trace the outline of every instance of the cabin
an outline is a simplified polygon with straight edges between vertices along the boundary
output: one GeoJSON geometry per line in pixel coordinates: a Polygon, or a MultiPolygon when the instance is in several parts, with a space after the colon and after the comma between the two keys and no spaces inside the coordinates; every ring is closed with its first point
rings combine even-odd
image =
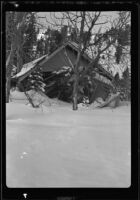
{"type": "MultiPolygon", "coordinates": [[[[40,68],[44,73],[49,72],[57,71],[61,69],[63,66],[67,66],[74,67],[76,60],[78,52],[78,45],[74,42],[67,42],[64,44],[55,51],[50,55],[45,55],[33,61],[23,65],[23,67],[19,73],[18,73],[11,78],[15,80],[21,81],[31,74],[35,69],[40,68]]],[[[113,76],[108,72],[107,72],[100,64],[96,70],[95,68],[95,81],[97,86],[94,91],[92,97],[92,103],[97,97],[101,97],[104,99],[106,99],[108,95],[109,91],[113,86],[112,82],[113,80],[113,76]]],[[[86,68],[92,60],[91,59],[85,52],[81,57],[80,62],[80,66],[82,66],[82,68],[86,68]]]]}

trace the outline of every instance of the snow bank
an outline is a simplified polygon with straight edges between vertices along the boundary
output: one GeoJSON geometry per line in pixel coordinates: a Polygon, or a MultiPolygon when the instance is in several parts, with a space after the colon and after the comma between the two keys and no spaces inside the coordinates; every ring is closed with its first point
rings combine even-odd
{"type": "MultiPolygon", "coordinates": [[[[121,106],[114,109],[107,108],[97,109],[92,109],[89,107],[81,107],[76,111],[72,111],[72,105],[53,99],[53,101],[57,103],[52,106],[45,106],[44,104],[39,108],[34,108],[25,104],[25,97],[23,93],[16,91],[11,93],[15,99],[11,102],[6,104],[6,175],[7,179],[6,182],[8,187],[34,187],[90,187],[129,187],[131,183],[131,125],[130,104],[121,106]],[[19,101],[24,100],[23,102],[16,102],[17,98],[19,101]]],[[[42,94],[36,94],[36,98],[44,98],[47,103],[48,99],[52,102],[52,100],[42,94]]],[[[29,91],[30,95],[34,94],[34,91],[29,91]]]]}
{"type": "MultiPolygon", "coordinates": [[[[39,91],[37,92],[33,90],[31,90],[27,92],[32,99],[34,104],[37,105],[42,105],[46,106],[59,105],[61,106],[66,105],[71,105],[68,103],[66,103],[57,99],[58,98],[54,98],[52,99],[45,95],[43,92],[39,91]]],[[[29,102],[24,92],[20,92],[17,90],[13,91],[11,91],[10,94],[10,100],[13,102],[28,104],[29,104],[29,102]]]]}
{"type": "Polygon", "coordinates": [[[89,109],[81,108],[77,111],[73,111],[71,107],[55,105],[55,106],[43,107],[43,111],[40,109],[35,109],[26,105],[15,102],[6,104],[6,114],[7,118],[6,127],[6,140],[7,176],[7,186],[10,187],[88,187],[129,187],[131,179],[131,168],[130,163],[131,159],[130,136],[130,106],[122,106],[115,109],[114,110],[105,108],[101,109],[89,109]]]}
{"type": "MultiPolygon", "coordinates": [[[[70,103],[64,102],[55,98],[52,99],[47,96],[42,92],[41,91],[37,92],[33,90],[31,90],[27,92],[30,96],[32,99],[34,104],[37,105],[50,107],[48,106],[58,107],[59,109],[59,107],[63,108],[63,107],[67,109],[67,108],[72,109],[72,105],[70,103]]],[[[10,96],[11,103],[12,102],[20,103],[22,104],[29,105],[29,102],[24,92],[20,92],[17,90],[13,90],[15,91],[11,91],[10,96]]],[[[79,103],[78,106],[79,110],[91,109],[95,109],[102,103],[104,103],[105,102],[101,99],[103,98],[98,98],[97,101],[93,101],[95,102],[90,105],[88,105],[81,103],[79,103]]],[[[122,102],[120,101],[118,109],[121,106],[129,106],[130,108],[130,102],[126,101],[122,102]]],[[[104,108],[99,108],[102,109],[104,108]]]]}

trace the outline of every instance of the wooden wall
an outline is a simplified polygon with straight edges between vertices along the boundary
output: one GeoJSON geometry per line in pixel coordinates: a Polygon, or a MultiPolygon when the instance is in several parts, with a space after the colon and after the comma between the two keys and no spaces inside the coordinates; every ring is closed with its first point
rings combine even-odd
{"type": "MultiPolygon", "coordinates": [[[[50,71],[56,71],[60,69],[61,67],[66,66],[71,66],[71,62],[74,65],[76,61],[77,56],[75,51],[71,49],[68,47],[65,48],[67,49],[62,49],[54,55],[47,61],[43,64],[41,68],[43,69],[41,70],[45,72],[50,71]],[[69,57],[69,59],[66,58],[69,57]]],[[[81,57],[80,65],[84,67],[86,67],[89,63],[86,59],[82,58],[81,57]]]]}

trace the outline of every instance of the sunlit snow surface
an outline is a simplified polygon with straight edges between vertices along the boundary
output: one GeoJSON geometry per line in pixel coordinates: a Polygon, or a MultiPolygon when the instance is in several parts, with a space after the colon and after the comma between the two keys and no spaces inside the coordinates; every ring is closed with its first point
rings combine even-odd
{"type": "Polygon", "coordinates": [[[34,109],[22,103],[12,102],[6,105],[7,116],[6,125],[6,161],[7,171],[6,178],[8,187],[90,187],[129,187],[131,184],[131,154],[130,117],[130,105],[121,106],[115,109],[105,108],[101,109],[81,108],[77,111],[73,111],[71,105],[66,103],[60,105],[42,106],[42,108],[34,109]]]}

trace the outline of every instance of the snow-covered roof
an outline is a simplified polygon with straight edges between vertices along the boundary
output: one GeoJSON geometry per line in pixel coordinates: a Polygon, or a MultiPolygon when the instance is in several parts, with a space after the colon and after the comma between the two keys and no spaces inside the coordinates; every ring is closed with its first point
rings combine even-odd
{"type": "Polygon", "coordinates": [[[23,65],[23,66],[20,72],[13,76],[12,78],[17,78],[25,74],[30,71],[30,70],[36,66],[36,63],[37,65],[40,61],[45,60],[43,59],[47,56],[45,55],[35,60],[23,65]]]}
{"type": "MultiPolygon", "coordinates": [[[[49,60],[64,48],[67,46],[71,47],[73,49],[78,52],[78,44],[74,42],[69,41],[67,42],[60,47],[49,56],[47,55],[45,55],[37,59],[35,59],[35,60],[23,65],[23,67],[20,72],[13,76],[12,78],[20,78],[22,80],[30,74],[38,65],[39,64],[41,66],[46,62],[49,60]]],[[[83,56],[89,63],[93,60],[85,53],[84,52],[83,56]]],[[[104,73],[108,75],[108,77],[112,77],[110,73],[105,70],[105,69],[100,66],[100,70],[101,68],[103,72],[104,73]]]]}
{"type": "MultiPolygon", "coordinates": [[[[13,76],[12,78],[18,78],[25,75],[26,78],[26,74],[28,75],[31,70],[32,72],[32,69],[36,67],[38,63],[44,61],[44,57],[46,60],[47,61],[59,52],[64,48],[67,46],[68,46],[75,50],[76,51],[78,51],[78,44],[74,43],[76,42],[69,42],[71,41],[67,42],[60,47],[49,56],[47,55],[45,55],[37,59],[35,59],[35,60],[23,65],[23,67],[20,72],[13,76]]],[[[91,61],[89,57],[85,54],[83,56],[86,60],[91,61]]]]}

